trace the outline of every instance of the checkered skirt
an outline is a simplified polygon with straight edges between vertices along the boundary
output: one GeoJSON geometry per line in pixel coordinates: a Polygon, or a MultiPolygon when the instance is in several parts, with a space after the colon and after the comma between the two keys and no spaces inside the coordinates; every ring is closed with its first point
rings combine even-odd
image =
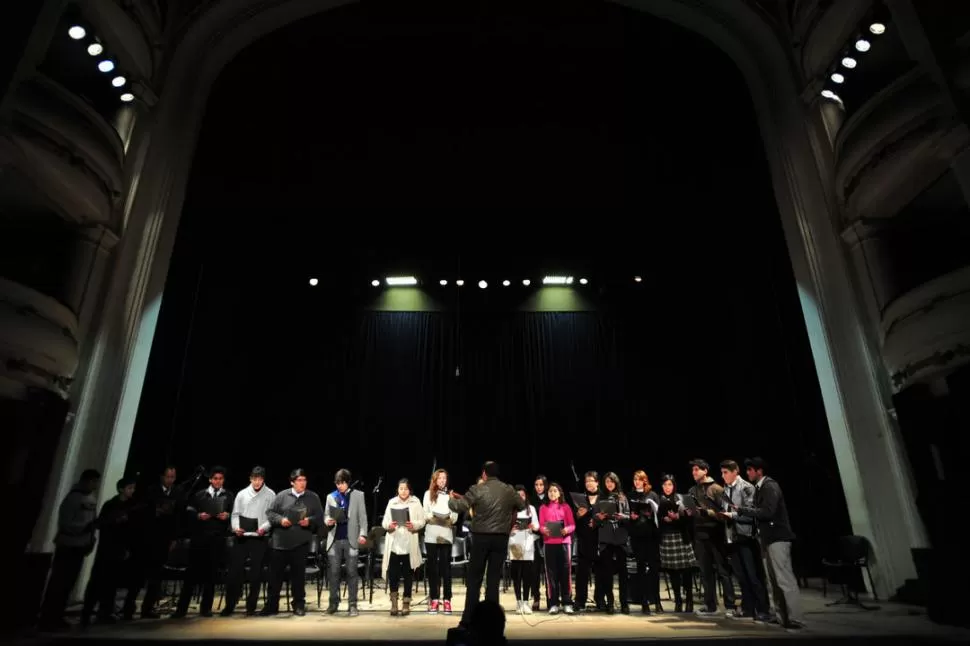
{"type": "Polygon", "coordinates": [[[661,567],[665,570],[681,570],[696,567],[696,559],[692,545],[684,540],[679,532],[663,533],[660,547],[661,567]]]}

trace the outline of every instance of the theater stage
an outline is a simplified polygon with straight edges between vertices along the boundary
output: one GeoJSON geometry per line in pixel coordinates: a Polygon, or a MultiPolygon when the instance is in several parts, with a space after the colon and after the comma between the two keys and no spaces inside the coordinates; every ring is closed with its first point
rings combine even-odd
{"type": "MultiPolygon", "coordinates": [[[[874,643],[942,643],[954,641],[970,644],[970,631],[937,625],[930,622],[921,608],[878,602],[879,610],[866,611],[848,607],[826,607],[826,602],[834,601],[831,591],[826,600],[819,589],[807,589],[803,591],[807,629],[791,633],[777,626],[729,619],[702,619],[689,615],[668,613],[646,617],[638,614],[609,616],[591,613],[580,616],[551,616],[544,612],[529,615],[507,614],[506,636],[514,643],[561,641],[603,642],[619,640],[636,643],[672,638],[704,643],[729,639],[757,640],[762,643],[800,639],[823,641],[868,639],[874,643]]],[[[117,645],[157,640],[251,642],[305,641],[395,643],[443,642],[447,629],[458,624],[458,614],[428,616],[421,605],[407,618],[389,617],[386,593],[375,590],[374,604],[361,603],[359,618],[348,618],[345,612],[334,616],[323,615],[317,608],[315,591],[308,590],[308,614],[301,618],[286,614],[270,618],[246,618],[240,613],[230,618],[190,616],[183,620],[140,620],[108,626],[93,626],[55,635],[37,635],[30,639],[33,643],[58,643],[99,640],[117,645]]],[[[510,590],[502,594],[502,601],[506,608],[514,607],[514,598],[510,590]]],[[[456,610],[463,605],[463,595],[455,595],[456,610]]]]}

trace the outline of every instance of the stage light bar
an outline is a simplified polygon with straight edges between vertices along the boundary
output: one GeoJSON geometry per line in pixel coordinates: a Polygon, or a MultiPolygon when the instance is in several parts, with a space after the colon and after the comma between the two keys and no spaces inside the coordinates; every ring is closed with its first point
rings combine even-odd
{"type": "Polygon", "coordinates": [[[418,282],[416,278],[412,276],[405,276],[401,277],[386,277],[385,281],[388,286],[415,286],[418,282]]]}
{"type": "Polygon", "coordinates": [[[547,276],[543,278],[543,285],[571,285],[575,279],[572,276],[547,276]]]}

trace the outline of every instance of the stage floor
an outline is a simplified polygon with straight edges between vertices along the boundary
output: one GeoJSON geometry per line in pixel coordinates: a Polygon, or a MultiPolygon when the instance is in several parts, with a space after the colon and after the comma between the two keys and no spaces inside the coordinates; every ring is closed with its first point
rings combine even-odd
{"type": "MultiPolygon", "coordinates": [[[[970,631],[936,625],[929,621],[921,608],[889,603],[877,603],[879,610],[867,611],[849,607],[826,607],[835,597],[823,598],[819,589],[804,589],[803,594],[807,627],[797,632],[787,631],[778,626],[761,624],[746,620],[702,619],[692,615],[668,613],[648,616],[639,615],[639,607],[631,616],[588,613],[581,616],[549,615],[545,610],[528,616],[507,612],[506,635],[510,641],[522,643],[552,640],[579,640],[589,642],[622,640],[634,643],[673,638],[700,641],[731,639],[755,639],[765,642],[795,638],[811,638],[829,641],[842,639],[877,638],[884,644],[887,638],[921,643],[957,641],[970,644],[970,631]]],[[[447,629],[457,625],[464,594],[454,596],[455,615],[427,615],[425,606],[417,606],[410,617],[390,617],[387,612],[389,605],[385,592],[375,590],[373,605],[361,601],[359,618],[347,617],[345,599],[339,615],[327,616],[316,607],[316,590],[308,585],[308,614],[301,618],[286,614],[268,618],[248,618],[239,612],[231,618],[203,618],[193,614],[182,620],[138,620],[106,626],[77,627],[65,633],[34,637],[59,642],[94,639],[118,643],[155,640],[200,641],[246,641],[415,642],[444,641],[447,629]]],[[[514,595],[509,591],[502,594],[502,603],[507,608],[515,608],[514,595]]]]}

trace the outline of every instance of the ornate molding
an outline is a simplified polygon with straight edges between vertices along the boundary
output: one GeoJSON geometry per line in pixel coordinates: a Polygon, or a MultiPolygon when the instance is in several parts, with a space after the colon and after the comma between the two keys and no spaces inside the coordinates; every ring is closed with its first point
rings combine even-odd
{"type": "Polygon", "coordinates": [[[78,356],[77,319],[68,308],[51,298],[10,280],[0,278],[0,379],[20,383],[26,387],[43,387],[63,397],[67,396],[77,366],[78,356]]]}
{"type": "Polygon", "coordinates": [[[848,223],[860,217],[891,217],[929,186],[950,164],[954,155],[970,143],[970,133],[947,107],[938,88],[918,69],[901,77],[874,96],[848,119],[839,130],[835,146],[835,181],[836,195],[848,223]]]}
{"type": "Polygon", "coordinates": [[[970,361],[970,266],[928,282],[896,299],[886,307],[882,322],[884,356],[895,389],[899,390],[916,381],[934,378],[958,366],[970,361]]]}

